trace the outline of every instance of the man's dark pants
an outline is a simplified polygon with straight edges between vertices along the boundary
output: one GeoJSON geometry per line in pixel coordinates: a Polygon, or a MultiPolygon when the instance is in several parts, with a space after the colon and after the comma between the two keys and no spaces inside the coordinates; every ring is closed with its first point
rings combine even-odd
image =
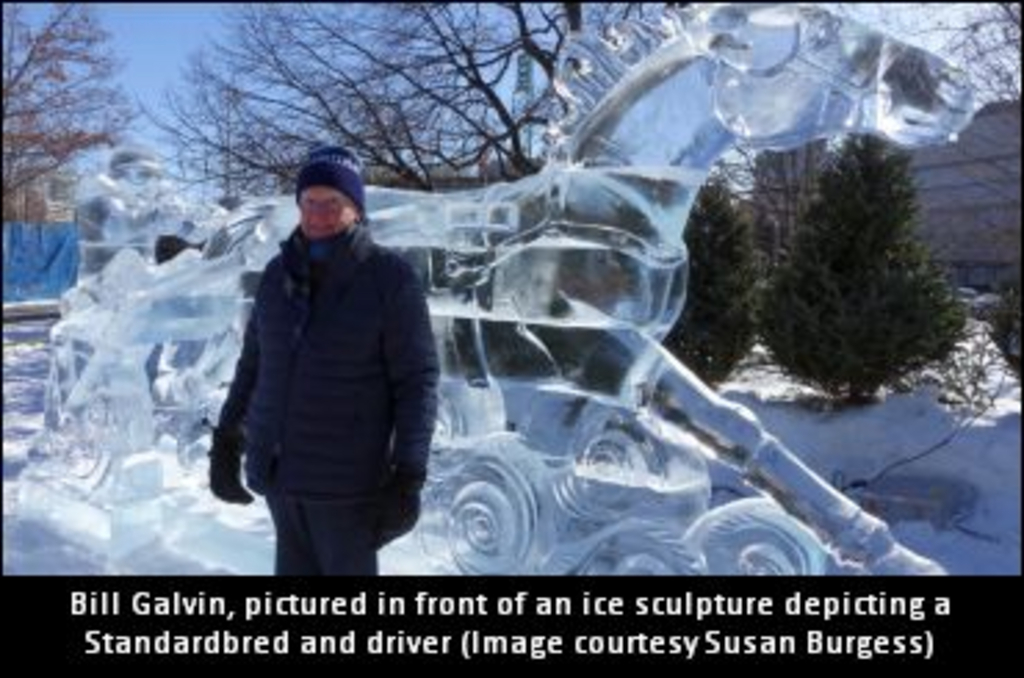
{"type": "Polygon", "coordinates": [[[266,498],[276,530],[277,541],[274,573],[278,575],[306,576],[311,575],[378,575],[377,553],[374,546],[378,511],[376,502],[328,498],[323,499],[292,496],[270,491],[266,498]]]}

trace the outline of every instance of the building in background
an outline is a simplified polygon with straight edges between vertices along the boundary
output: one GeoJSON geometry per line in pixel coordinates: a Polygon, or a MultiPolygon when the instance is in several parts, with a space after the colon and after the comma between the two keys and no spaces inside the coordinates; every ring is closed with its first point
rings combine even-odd
{"type": "Polygon", "coordinates": [[[74,221],[74,196],[78,178],[71,168],[62,168],[42,176],[15,190],[11,196],[4,202],[4,222],[11,221],[37,223],[60,223],[74,221]]]}
{"type": "Polygon", "coordinates": [[[920,208],[919,234],[930,248],[936,261],[947,270],[954,285],[986,291],[997,290],[999,286],[1019,279],[1021,242],[1021,117],[1020,100],[989,104],[979,111],[974,120],[954,144],[916,150],[911,157],[920,208]]]}

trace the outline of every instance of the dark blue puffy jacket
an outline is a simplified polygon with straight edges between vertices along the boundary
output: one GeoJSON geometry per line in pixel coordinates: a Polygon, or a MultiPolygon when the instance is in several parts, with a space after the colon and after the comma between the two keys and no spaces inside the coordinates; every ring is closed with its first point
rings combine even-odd
{"type": "Polygon", "coordinates": [[[374,244],[365,228],[358,225],[334,252],[315,296],[310,297],[309,261],[305,241],[297,229],[282,245],[282,252],[269,262],[261,279],[232,386],[221,413],[220,426],[235,429],[245,421],[247,483],[256,492],[278,491],[307,496],[370,497],[385,481],[391,468],[424,475],[435,421],[438,365],[426,301],[416,271],[396,254],[374,244]]]}

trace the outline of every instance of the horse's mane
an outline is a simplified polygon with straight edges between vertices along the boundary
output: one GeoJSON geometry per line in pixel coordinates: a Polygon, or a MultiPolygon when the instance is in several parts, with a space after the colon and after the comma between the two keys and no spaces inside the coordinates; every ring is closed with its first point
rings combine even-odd
{"type": "MultiPolygon", "coordinates": [[[[608,99],[616,88],[637,75],[635,66],[660,51],[687,39],[684,28],[693,19],[693,8],[679,9],[666,8],[657,21],[639,20],[622,21],[610,27],[601,36],[590,33],[574,35],[565,48],[553,86],[562,107],[547,130],[551,159],[564,158],[574,135],[602,102],[608,99]]],[[[656,66],[658,59],[650,59],[651,67],[656,66]]]]}

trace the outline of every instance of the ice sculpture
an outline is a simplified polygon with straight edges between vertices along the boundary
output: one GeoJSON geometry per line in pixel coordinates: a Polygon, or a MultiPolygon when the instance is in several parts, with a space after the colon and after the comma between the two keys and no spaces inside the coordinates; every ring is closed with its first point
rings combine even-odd
{"type": "MultiPolygon", "coordinates": [[[[934,56],[816,8],[796,5],[699,5],[667,12],[658,23],[625,22],[601,38],[580,35],[569,47],[555,86],[568,107],[550,131],[550,161],[539,175],[477,191],[442,196],[372,188],[367,195],[374,239],[407,255],[424,277],[443,369],[440,412],[421,524],[399,544],[444,573],[821,573],[830,560],[847,572],[924,573],[941,569],[897,544],[887,527],[801,465],[745,408],[721,399],[659,344],[679,315],[685,298],[687,258],[681,235],[694,197],[716,159],[734,146],[781,149],[848,132],[874,133],[906,146],[945,142],[971,120],[974,102],[960,74],[934,56]],[[710,508],[707,457],[733,464],[765,496],[710,508]]],[[[54,370],[46,440],[51,466],[78,471],[88,501],[134,506],[140,521],[161,490],[158,474],[144,472],[147,451],[173,445],[183,468],[197,468],[208,443],[200,420],[216,415],[239,348],[238,335],[258,273],[297,221],[293,198],[250,202],[196,254],[154,267],[127,250],[117,255],[94,282],[95,305],[73,312],[54,329],[54,370]]],[[[162,530],[181,533],[189,502],[178,499],[175,514],[164,514],[162,530]]]]}
{"type": "Polygon", "coordinates": [[[185,202],[180,188],[167,178],[161,161],[155,152],[143,145],[127,144],[113,150],[108,160],[108,171],[84,182],[78,192],[76,219],[79,229],[80,256],[79,279],[99,273],[116,254],[126,248],[135,249],[143,259],[153,260],[156,241],[160,235],[174,236],[187,240],[200,241],[205,238],[198,225],[209,221],[217,213],[185,202]]]}

